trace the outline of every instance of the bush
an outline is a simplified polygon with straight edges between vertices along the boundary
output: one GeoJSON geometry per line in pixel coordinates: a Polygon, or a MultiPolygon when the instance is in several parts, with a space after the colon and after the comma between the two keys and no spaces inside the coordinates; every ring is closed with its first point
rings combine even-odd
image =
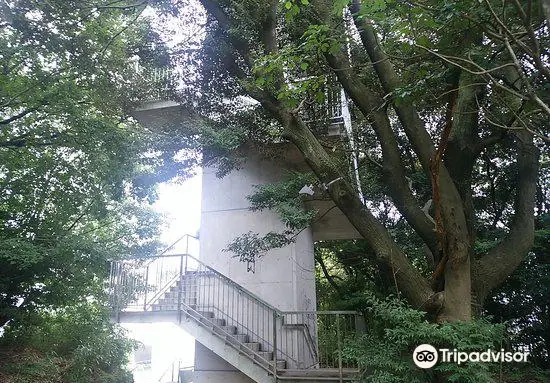
{"type": "Polygon", "coordinates": [[[494,382],[494,370],[499,366],[495,363],[466,363],[459,365],[452,363],[438,363],[434,368],[424,370],[419,368],[413,363],[412,356],[415,347],[421,344],[430,344],[437,348],[457,349],[459,351],[483,351],[490,348],[500,350],[504,340],[505,328],[503,324],[492,324],[483,318],[467,322],[458,322],[438,324],[430,323],[425,319],[425,313],[410,308],[397,299],[391,298],[381,301],[371,297],[367,299],[369,306],[365,311],[367,332],[359,338],[347,343],[343,353],[344,358],[356,361],[364,372],[361,381],[376,383],[424,383],[437,380],[449,382],[472,383],[494,382]]]}
{"type": "Polygon", "coordinates": [[[27,317],[9,324],[0,340],[0,378],[0,382],[27,383],[46,382],[81,383],[132,383],[133,379],[130,372],[125,368],[128,354],[136,344],[126,338],[123,330],[110,322],[108,312],[92,303],[85,303],[50,312],[45,312],[27,317]]]}

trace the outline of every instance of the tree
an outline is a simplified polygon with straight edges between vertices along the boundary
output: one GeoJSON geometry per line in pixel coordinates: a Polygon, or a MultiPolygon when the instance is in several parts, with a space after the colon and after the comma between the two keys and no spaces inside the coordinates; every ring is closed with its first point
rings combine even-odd
{"type": "Polygon", "coordinates": [[[93,1],[71,4],[64,1],[43,2],[22,0],[14,2],[0,2],[2,31],[0,37],[0,155],[1,162],[0,183],[3,192],[0,198],[0,326],[25,314],[67,306],[91,296],[103,300],[104,282],[109,275],[108,259],[136,256],[148,256],[158,248],[159,218],[147,208],[147,202],[155,199],[155,183],[177,176],[185,176],[175,155],[184,147],[181,140],[173,141],[162,132],[147,131],[138,125],[128,114],[139,101],[152,96],[155,86],[161,86],[136,73],[136,62],[145,70],[167,63],[166,50],[147,19],[136,21],[148,4],[121,3],[105,6],[93,1]]]}
{"type": "MultiPolygon", "coordinates": [[[[211,152],[227,172],[236,160],[229,152],[245,141],[264,148],[282,139],[294,145],[302,154],[318,184],[330,185],[326,194],[345,215],[371,248],[363,255],[375,261],[413,307],[428,312],[439,321],[470,320],[473,307],[478,307],[525,259],[533,243],[535,215],[537,189],[544,196],[548,185],[539,183],[540,150],[548,144],[548,30],[540,2],[444,1],[411,2],[391,0],[369,1],[272,1],[267,4],[250,1],[200,0],[207,13],[204,44],[200,51],[187,52],[200,66],[200,76],[189,76],[200,92],[186,91],[181,100],[199,106],[198,111],[213,119],[217,130],[217,150],[211,152]],[[326,108],[326,87],[344,88],[353,116],[352,131],[341,141],[327,140],[313,133],[323,129],[304,118],[309,110],[326,108]],[[390,228],[399,221],[425,246],[423,263],[430,273],[422,272],[390,228]],[[349,162],[349,150],[359,156],[360,190],[349,162]],[[374,199],[380,199],[391,213],[383,220],[374,199]],[[381,196],[370,192],[375,184],[381,196]]],[[[275,204],[260,203],[257,208],[273,208],[275,204]]]]}
{"type": "Polygon", "coordinates": [[[148,4],[131,2],[0,0],[0,234],[0,380],[29,381],[128,382],[131,378],[125,368],[127,354],[132,345],[118,327],[110,323],[105,285],[109,275],[109,260],[129,257],[145,257],[155,253],[160,244],[158,237],[161,221],[148,205],[156,198],[155,186],[158,182],[187,174],[180,166],[195,160],[175,156],[186,146],[176,133],[154,132],[143,129],[129,114],[137,103],[152,96],[156,88],[165,85],[140,74],[167,63],[166,50],[147,19],[139,18],[148,4]]]}

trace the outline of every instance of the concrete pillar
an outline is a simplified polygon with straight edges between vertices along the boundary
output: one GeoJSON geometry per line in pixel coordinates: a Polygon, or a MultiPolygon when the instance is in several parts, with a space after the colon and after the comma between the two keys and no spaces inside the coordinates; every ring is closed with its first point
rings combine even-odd
{"type": "MultiPolygon", "coordinates": [[[[254,192],[254,186],[269,183],[280,180],[284,173],[281,163],[261,159],[257,154],[250,153],[243,167],[220,179],[215,176],[215,168],[203,168],[202,205],[200,236],[200,259],[270,304],[283,311],[298,311],[315,310],[316,306],[314,261],[312,232],[309,228],[301,232],[293,243],[283,248],[272,250],[256,261],[254,273],[248,272],[246,264],[231,256],[231,253],[222,251],[234,238],[250,231],[263,235],[270,231],[280,232],[286,228],[273,211],[253,212],[249,210],[250,202],[245,198],[254,192]]],[[[211,382],[226,382],[228,366],[224,363],[224,372],[216,369],[225,362],[199,344],[196,344],[195,368],[200,367],[200,372],[195,375],[196,383],[211,382]]],[[[240,373],[231,374],[231,381],[249,383],[251,379],[240,373]]]]}

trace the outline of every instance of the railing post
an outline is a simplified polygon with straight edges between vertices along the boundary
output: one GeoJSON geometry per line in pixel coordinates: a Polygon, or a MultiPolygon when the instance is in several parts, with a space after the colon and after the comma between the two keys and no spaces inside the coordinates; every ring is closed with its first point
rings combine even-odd
{"type": "Polygon", "coordinates": [[[343,379],[342,364],[341,343],[340,322],[339,318],[339,314],[337,312],[336,316],[337,328],[337,338],[338,356],[338,360],[339,378],[339,382],[342,383],[343,379]]]}
{"type": "Polygon", "coordinates": [[[184,256],[182,255],[180,258],[179,276],[178,293],[178,320],[180,324],[181,322],[181,312],[182,298],[183,280],[182,275],[183,277],[183,260],[184,256]]]}
{"type": "Polygon", "coordinates": [[[147,311],[147,299],[148,283],[149,265],[147,265],[145,275],[145,281],[144,300],[144,305],[143,310],[146,311],[147,311]]]}
{"type": "Polygon", "coordinates": [[[276,383],[277,381],[277,312],[273,310],[273,370],[274,382],[276,383]]]}
{"type": "Polygon", "coordinates": [[[115,294],[115,286],[116,286],[114,282],[114,271],[113,273],[114,267],[114,261],[111,261],[110,264],[109,285],[109,304],[111,309],[115,308],[115,303],[117,298],[115,294]]]}
{"type": "Polygon", "coordinates": [[[185,276],[187,274],[188,268],[188,257],[189,259],[188,255],[185,255],[185,267],[183,275],[185,276]]]}
{"type": "MultiPolygon", "coordinates": [[[[184,271],[183,275],[187,275],[188,267],[189,249],[189,236],[190,235],[186,234],[186,249],[184,257],[185,257],[185,262],[184,271]]],[[[180,282],[183,286],[183,279],[180,275],[180,282]]],[[[189,301],[188,302],[189,304],[189,301]]]]}

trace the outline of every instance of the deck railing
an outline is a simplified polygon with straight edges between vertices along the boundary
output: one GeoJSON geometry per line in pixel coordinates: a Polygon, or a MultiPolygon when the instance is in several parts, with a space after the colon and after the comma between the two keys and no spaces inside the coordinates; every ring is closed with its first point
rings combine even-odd
{"type": "MultiPolygon", "coordinates": [[[[345,99],[342,96],[342,88],[333,80],[327,80],[320,90],[324,95],[323,100],[319,103],[313,93],[308,93],[301,109],[301,116],[306,123],[311,126],[315,133],[326,134],[329,132],[329,126],[339,125],[343,125],[343,111],[345,99]]],[[[184,74],[180,67],[145,68],[136,64],[134,71],[137,78],[149,85],[151,92],[145,96],[149,99],[143,101],[152,101],[167,100],[172,98],[176,92],[184,87],[184,74]]],[[[298,78],[297,82],[301,82],[298,78]]]]}

